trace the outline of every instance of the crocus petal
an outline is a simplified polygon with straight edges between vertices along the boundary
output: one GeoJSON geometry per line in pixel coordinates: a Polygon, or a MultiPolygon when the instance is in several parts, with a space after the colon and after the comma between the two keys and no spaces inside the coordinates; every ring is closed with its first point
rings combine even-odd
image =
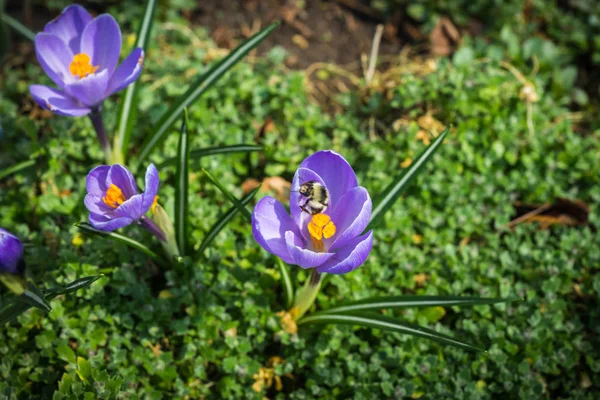
{"type": "Polygon", "coordinates": [[[69,70],[69,66],[73,59],[73,53],[64,41],[57,36],[46,33],[38,33],[35,37],[35,50],[38,61],[46,74],[53,80],[55,84],[62,88],[65,84],[74,80],[69,70]]]}
{"type": "Polygon", "coordinates": [[[304,243],[302,239],[291,231],[287,231],[285,234],[285,238],[287,249],[293,260],[289,263],[297,265],[304,269],[317,267],[323,264],[333,257],[336,253],[315,252],[304,248],[304,243]]]}
{"type": "Polygon", "coordinates": [[[106,183],[109,171],[111,167],[107,165],[102,165],[93,169],[88,175],[86,179],[86,189],[88,193],[96,195],[98,197],[104,196],[108,187],[106,183]]]}
{"type": "Polygon", "coordinates": [[[142,208],[143,198],[143,194],[137,194],[128,199],[117,208],[116,208],[114,212],[115,216],[126,217],[135,220],[139,219],[145,212],[142,208]]]}
{"type": "Polygon", "coordinates": [[[90,56],[92,66],[98,66],[100,70],[108,70],[109,77],[113,73],[118,62],[121,49],[121,32],[118,24],[114,18],[108,14],[102,14],[90,22],[85,28],[81,37],[80,51],[90,56]]]}
{"type": "Polygon", "coordinates": [[[30,91],[31,95],[39,106],[60,115],[67,116],[83,116],[90,113],[91,109],[80,104],[60,90],[41,85],[30,85],[30,91]]]}
{"type": "Polygon", "coordinates": [[[4,229],[0,228],[0,273],[9,273],[14,274],[21,273],[24,266],[22,259],[23,249],[23,245],[20,239],[4,229]]]}
{"type": "Polygon", "coordinates": [[[108,206],[102,199],[102,197],[92,193],[88,193],[84,199],[84,203],[87,209],[92,213],[101,215],[109,217],[113,214],[114,208],[108,206]]]}
{"type": "Polygon", "coordinates": [[[103,71],[91,74],[81,79],[78,79],[65,85],[64,89],[69,95],[75,98],[86,106],[91,107],[99,105],[106,98],[105,94],[108,84],[109,74],[107,70],[103,70],[103,71]]]}
{"type": "Polygon", "coordinates": [[[253,211],[252,220],[253,235],[256,241],[267,251],[278,256],[284,261],[288,263],[292,263],[292,258],[289,253],[284,234],[288,231],[298,233],[295,223],[282,204],[272,197],[268,196],[260,200],[253,211]]]}
{"type": "Polygon", "coordinates": [[[331,243],[329,246],[330,251],[334,251],[339,248],[344,247],[347,243],[363,233],[369,222],[372,208],[372,203],[369,195],[366,189],[360,186],[354,188],[349,191],[338,201],[330,215],[333,222],[335,223],[337,232],[333,238],[329,239],[331,243]]]}
{"type": "Polygon", "coordinates": [[[301,163],[300,167],[309,169],[313,171],[322,178],[331,196],[331,204],[336,204],[344,193],[357,186],[358,184],[356,176],[352,168],[346,160],[339,154],[333,151],[319,151],[308,157],[301,163]]]}
{"type": "Polygon", "coordinates": [[[144,214],[150,209],[154,201],[154,199],[157,194],[160,181],[159,174],[154,164],[150,164],[146,170],[145,179],[145,189],[143,195],[143,199],[141,207],[144,214]]]}
{"type": "Polygon", "coordinates": [[[126,217],[120,217],[112,219],[108,217],[101,215],[90,213],[88,220],[90,224],[94,228],[105,231],[113,231],[131,224],[133,221],[133,219],[126,217]]]}
{"type": "MultiPolygon", "coordinates": [[[[311,218],[310,214],[301,210],[300,205],[306,201],[305,197],[298,193],[300,185],[307,182],[315,181],[324,186],[326,186],[322,178],[312,170],[304,168],[299,168],[296,172],[293,179],[290,195],[290,210],[296,224],[300,229],[300,231],[305,239],[308,239],[306,227],[311,218]]],[[[326,210],[325,214],[329,214],[329,210],[326,210]]]]}
{"type": "Polygon", "coordinates": [[[134,178],[130,171],[125,167],[119,164],[113,164],[107,174],[106,187],[110,187],[111,183],[112,184],[116,185],[122,192],[126,199],[138,194],[137,186],[134,178]]]}
{"type": "Polygon", "coordinates": [[[65,8],[58,17],[46,24],[44,32],[58,36],[71,50],[74,55],[80,52],[80,37],[85,27],[92,19],[91,15],[80,5],[75,4],[65,8]]]}
{"type": "Polygon", "coordinates": [[[369,231],[368,233],[355,239],[347,244],[346,246],[336,251],[335,256],[316,269],[319,273],[344,274],[353,270],[365,262],[372,248],[372,231],[369,231]]]}
{"type": "Polygon", "coordinates": [[[144,51],[140,48],[136,48],[131,53],[118,67],[110,79],[107,90],[106,97],[125,88],[126,87],[137,79],[141,73],[144,59],[144,51]]]}

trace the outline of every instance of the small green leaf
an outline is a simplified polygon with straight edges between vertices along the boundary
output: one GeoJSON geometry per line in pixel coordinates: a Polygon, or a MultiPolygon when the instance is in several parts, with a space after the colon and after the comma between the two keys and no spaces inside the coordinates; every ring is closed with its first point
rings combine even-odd
{"type": "Polygon", "coordinates": [[[486,351],[482,349],[427,328],[421,326],[399,321],[393,318],[374,313],[367,312],[363,313],[343,314],[314,314],[303,318],[298,321],[298,325],[311,324],[326,324],[349,325],[355,325],[392,331],[395,332],[424,338],[435,341],[442,344],[449,345],[471,351],[486,351]]]}
{"type": "Polygon", "coordinates": [[[68,346],[69,345],[63,343],[63,344],[58,345],[56,348],[56,352],[59,358],[67,362],[72,363],[76,363],[76,357],[75,353],[72,348],[68,346]]]}
{"type": "Polygon", "coordinates": [[[149,248],[138,242],[125,236],[118,234],[114,232],[109,232],[98,230],[94,228],[87,223],[83,222],[81,223],[76,223],[75,226],[82,230],[85,234],[95,235],[126,244],[128,246],[138,250],[155,259],[158,259],[158,256],[151,250],[149,248]]]}
{"type": "MultiPolygon", "coordinates": [[[[119,161],[124,164],[127,156],[130,139],[132,131],[137,119],[137,98],[139,90],[138,82],[139,78],[127,87],[123,94],[119,111],[117,127],[114,142],[114,151],[119,153],[121,157],[119,161]]],[[[136,47],[141,47],[147,54],[147,50],[156,8],[157,0],[148,0],[146,4],[145,12],[137,34],[136,47]]]]}
{"type": "MultiPolygon", "coordinates": [[[[206,248],[207,248],[217,235],[232,219],[239,211],[238,207],[233,206],[219,218],[217,222],[211,227],[203,240],[198,250],[199,253],[202,254],[206,248]]],[[[244,206],[250,202],[254,198],[260,187],[257,187],[241,199],[240,201],[244,206]]]]}
{"type": "Polygon", "coordinates": [[[372,311],[386,309],[428,307],[434,307],[439,306],[443,307],[456,306],[466,306],[485,305],[502,303],[518,301],[520,298],[514,297],[503,299],[470,297],[466,296],[391,296],[387,297],[377,297],[360,300],[343,304],[324,311],[320,311],[315,314],[344,313],[351,313],[361,311],[372,311]]]}
{"type": "Polygon", "coordinates": [[[294,303],[294,287],[290,272],[289,267],[285,262],[278,257],[274,256],[279,269],[282,280],[284,287],[284,296],[286,307],[286,309],[290,309],[294,303]]]}
{"type": "Polygon", "coordinates": [[[176,240],[179,247],[180,254],[183,258],[186,254],[188,235],[188,194],[189,172],[189,158],[190,152],[188,142],[188,118],[187,109],[184,109],[184,119],[182,124],[178,150],[178,161],[176,174],[175,197],[175,228],[176,240]]]}
{"type": "MultiPolygon", "coordinates": [[[[232,153],[237,153],[250,152],[261,151],[262,147],[257,145],[243,144],[235,144],[237,145],[222,146],[205,148],[193,150],[190,151],[190,160],[197,161],[203,157],[211,155],[216,155],[232,153]]],[[[176,165],[178,161],[178,158],[172,158],[166,161],[160,166],[163,167],[171,165],[176,165]]]]}
{"type": "Polygon", "coordinates": [[[89,380],[92,376],[92,367],[90,362],[89,361],[82,357],[77,357],[76,362],[77,360],[77,368],[76,372],[80,379],[85,381],[89,380]]]}
{"type": "Polygon", "coordinates": [[[245,41],[222,60],[218,62],[211,68],[197,79],[185,93],[176,100],[169,110],[165,112],[142,147],[137,162],[138,166],[148,157],[155,147],[159,145],[164,139],[169,129],[182,113],[184,108],[189,106],[193,103],[228,71],[234,66],[250,51],[259,45],[265,38],[269,36],[280,23],[273,23],[245,41]]]}
{"type": "Polygon", "coordinates": [[[0,20],[4,22],[7,26],[14,30],[26,38],[32,41],[35,39],[35,33],[28,28],[24,25],[15,19],[4,13],[3,10],[0,10],[0,20]]]}
{"type": "Polygon", "coordinates": [[[415,160],[396,178],[390,184],[374,202],[375,206],[371,214],[371,220],[365,231],[372,229],[376,225],[387,210],[391,207],[404,191],[413,178],[417,175],[435,152],[439,148],[449,131],[450,127],[448,127],[424,150],[419,157],[415,160]]]}
{"type": "Polygon", "coordinates": [[[4,169],[0,170],[0,179],[3,179],[8,176],[35,165],[35,160],[31,159],[11,166],[4,169]]]}
{"type": "Polygon", "coordinates": [[[252,218],[251,214],[241,202],[230,192],[224,187],[206,170],[202,169],[203,172],[207,177],[233,204],[244,216],[251,223],[252,218]]]}

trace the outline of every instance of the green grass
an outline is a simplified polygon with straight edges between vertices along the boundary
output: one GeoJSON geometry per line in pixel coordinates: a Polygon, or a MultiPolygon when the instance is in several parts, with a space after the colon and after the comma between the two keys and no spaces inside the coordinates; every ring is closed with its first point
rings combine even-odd
{"type": "MultiPolygon", "coordinates": [[[[527,104],[519,97],[523,84],[499,62],[508,61],[527,75],[533,65],[526,35],[492,35],[490,44],[470,38],[452,60],[438,60],[435,72],[425,76],[406,74],[385,94],[375,91],[368,99],[349,92],[338,98],[345,112],[332,117],[308,100],[302,74],[281,68],[282,49],[275,49],[254,64],[242,63],[189,108],[190,149],[252,142],[264,146],[263,153],[209,155],[191,164],[189,253],[194,253],[218,217],[232,205],[201,171],[205,168],[239,199],[245,179],[281,176],[289,180],[302,159],[318,149],[332,149],[343,154],[355,168],[361,184],[374,196],[387,186],[406,158],[417,156],[426,146],[417,139],[418,119],[430,111],[437,120],[454,126],[441,148],[376,229],[373,251],[364,266],[347,275],[331,277],[318,295],[315,310],[376,295],[457,295],[524,298],[522,302],[466,308],[396,310],[393,315],[487,349],[487,354],[467,352],[410,336],[349,326],[301,326],[297,336],[282,332],[277,313],[285,308],[281,281],[275,261],[253,241],[250,225],[238,214],[205,251],[186,260],[190,280],[154,264],[145,254],[100,238],[86,238],[82,247],[72,244],[78,229],[72,225],[88,218],[83,205],[86,172],[103,161],[89,120],[58,117],[34,121],[22,111],[29,82],[47,81],[36,64],[2,72],[0,169],[25,161],[37,153],[36,166],[0,180],[0,225],[25,239],[29,277],[42,288],[65,284],[81,277],[103,273],[107,276],[85,290],[51,300],[52,313],[32,310],[0,329],[0,397],[17,398],[257,398],[419,398],[555,398],[594,399],[600,391],[596,377],[600,370],[600,235],[600,148],[596,97],[578,106],[573,63],[539,53],[540,70],[532,80],[540,97],[532,111],[533,133],[527,125],[527,104]],[[560,197],[584,200],[590,207],[588,226],[556,226],[544,231],[534,224],[521,224],[511,231],[505,227],[515,215],[514,202],[545,203],[560,197]],[[253,392],[254,376],[275,355],[286,361],[274,368],[283,381],[283,391],[253,392]],[[371,137],[366,126],[372,115],[388,128],[371,137]],[[270,116],[276,127],[257,140],[257,129],[270,116]],[[584,111],[584,120],[572,120],[572,111],[584,111]]],[[[157,25],[140,86],[139,125],[131,135],[132,148],[139,149],[155,120],[188,85],[185,73],[205,71],[211,45],[202,29],[195,30],[207,47],[192,47],[185,37],[157,25]]],[[[160,201],[173,216],[175,165],[161,167],[160,201]]],[[[158,165],[177,156],[178,123],[150,160],[158,165]]],[[[160,252],[160,245],[144,231],[129,226],[122,232],[160,252]]],[[[119,95],[106,102],[106,126],[115,127],[119,95]]],[[[293,277],[301,282],[309,276],[293,266],[293,277]]]]}

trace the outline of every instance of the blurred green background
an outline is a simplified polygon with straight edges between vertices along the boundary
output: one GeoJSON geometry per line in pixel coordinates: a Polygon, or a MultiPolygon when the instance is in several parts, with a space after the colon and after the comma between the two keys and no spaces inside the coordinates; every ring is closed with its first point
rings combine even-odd
{"type": "MultiPolygon", "coordinates": [[[[204,255],[196,254],[188,266],[193,270],[192,290],[172,271],[157,266],[141,254],[114,243],[80,235],[73,224],[87,219],[83,201],[86,173],[103,159],[89,120],[55,116],[35,106],[27,87],[33,83],[51,84],[36,61],[32,43],[11,31],[0,75],[0,170],[36,155],[35,166],[0,180],[0,225],[25,239],[29,278],[43,288],[104,272],[106,277],[74,295],[53,300],[50,315],[33,309],[0,329],[0,398],[126,398],[130,399],[231,398],[594,399],[600,396],[600,185],[600,121],[598,115],[600,56],[600,2],[572,0],[374,1],[161,1],[141,81],[139,120],[132,138],[132,158],[160,115],[194,78],[244,39],[276,19],[284,22],[277,31],[189,109],[192,148],[250,142],[265,146],[260,154],[206,157],[192,163],[190,243],[196,250],[210,227],[231,204],[199,171],[203,166],[238,196],[264,181],[262,195],[283,195],[300,161],[316,150],[332,149],[344,155],[354,167],[362,184],[375,196],[448,125],[453,127],[445,143],[377,230],[369,261],[351,274],[331,277],[316,301],[316,310],[347,300],[379,295],[428,294],[498,297],[519,296],[524,301],[505,305],[396,311],[396,317],[433,328],[490,350],[487,354],[470,353],[424,340],[381,331],[348,327],[300,327],[297,335],[284,332],[276,313],[284,309],[281,280],[273,260],[253,241],[250,225],[239,216],[222,231],[204,255]],[[379,24],[381,36],[376,67],[369,72],[370,55],[379,24]]],[[[109,12],[122,24],[124,55],[132,48],[144,5],[137,1],[91,1],[84,4],[95,13],[109,12]]],[[[71,2],[7,1],[6,12],[36,31],[71,2]]],[[[167,140],[150,158],[161,170],[161,202],[172,214],[174,166],[159,166],[177,153],[177,126],[167,140]]],[[[112,134],[120,98],[117,94],[105,103],[105,123],[112,134]]],[[[160,251],[158,243],[143,231],[130,226],[124,232],[160,251]]],[[[297,282],[308,278],[303,270],[292,268],[297,282]]]]}

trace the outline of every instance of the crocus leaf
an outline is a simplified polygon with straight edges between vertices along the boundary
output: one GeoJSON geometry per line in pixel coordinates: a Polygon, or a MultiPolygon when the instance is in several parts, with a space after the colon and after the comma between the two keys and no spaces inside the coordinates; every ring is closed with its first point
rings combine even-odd
{"type": "Polygon", "coordinates": [[[233,204],[244,216],[250,223],[252,219],[251,214],[241,202],[230,192],[223,186],[206,170],[202,169],[203,172],[207,177],[233,204]]]}
{"type": "Polygon", "coordinates": [[[350,314],[315,314],[304,317],[298,321],[298,325],[317,324],[327,324],[348,325],[361,326],[391,331],[399,333],[411,335],[432,340],[442,344],[449,345],[472,351],[486,351],[477,347],[424,327],[417,325],[400,321],[390,317],[370,312],[358,312],[350,314]]]}
{"type": "Polygon", "coordinates": [[[164,139],[169,129],[181,114],[184,108],[188,107],[196,101],[198,97],[206,91],[228,71],[240,61],[247,53],[259,45],[280,23],[273,23],[245,41],[198,78],[184,94],[180,96],[168,110],[164,113],[143,145],[137,160],[137,165],[140,165],[149,155],[164,139]]]}
{"type": "Polygon", "coordinates": [[[26,38],[32,41],[35,39],[35,33],[28,28],[17,20],[11,17],[2,10],[0,10],[0,20],[6,24],[6,25],[20,34],[26,38]]]}
{"type": "Polygon", "coordinates": [[[59,295],[69,294],[86,287],[90,285],[104,276],[102,273],[98,275],[90,276],[78,279],[62,287],[55,287],[47,289],[44,291],[46,298],[52,299],[59,295]]]}
{"type": "Polygon", "coordinates": [[[3,303],[0,309],[0,326],[9,321],[15,318],[19,315],[28,310],[32,306],[28,303],[17,299],[18,297],[8,297],[3,299],[3,303]]]}
{"type": "Polygon", "coordinates": [[[32,166],[36,163],[34,159],[29,159],[31,160],[24,161],[20,163],[10,166],[1,170],[0,171],[0,179],[4,179],[6,177],[23,170],[32,166]]]}
{"type": "Polygon", "coordinates": [[[417,159],[416,159],[395,179],[389,185],[374,202],[375,205],[371,214],[371,219],[369,224],[365,231],[372,229],[379,221],[385,213],[395,202],[405,190],[413,178],[420,172],[422,168],[429,160],[442,143],[449,131],[450,127],[448,127],[423,151],[417,159]]]}
{"type": "MultiPolygon", "coordinates": [[[[121,157],[120,162],[124,164],[127,156],[130,139],[133,128],[137,119],[137,99],[139,90],[138,79],[127,87],[123,94],[119,111],[117,127],[114,142],[114,151],[119,153],[121,157]]],[[[158,0],[148,0],[146,4],[145,12],[137,33],[136,47],[141,47],[146,55],[153,22],[153,21],[158,0]]]]}
{"type": "Polygon", "coordinates": [[[47,302],[45,298],[43,293],[34,285],[29,282],[28,288],[24,291],[22,295],[17,298],[31,306],[35,307],[47,312],[51,311],[51,307],[47,302]]]}
{"type": "Polygon", "coordinates": [[[176,175],[175,194],[175,228],[176,240],[182,257],[186,256],[186,245],[188,238],[188,194],[189,172],[189,156],[190,152],[188,142],[188,118],[187,109],[185,109],[184,118],[182,125],[178,149],[178,159],[176,175]]]}
{"type": "Polygon", "coordinates": [[[81,223],[77,223],[74,225],[87,234],[100,236],[112,240],[123,243],[130,247],[138,250],[153,258],[158,260],[159,258],[156,253],[155,253],[147,247],[140,243],[132,239],[114,232],[109,232],[98,230],[94,228],[87,223],[83,222],[81,223]]]}
{"type": "MultiPolygon", "coordinates": [[[[190,151],[190,160],[197,161],[203,157],[211,155],[215,155],[233,153],[253,152],[262,150],[262,146],[247,144],[237,144],[235,145],[223,146],[203,148],[190,151]]],[[[176,165],[178,161],[177,157],[165,161],[161,166],[176,165]]]]}
{"type": "Polygon", "coordinates": [[[0,325],[1,325],[15,318],[33,306],[41,309],[47,312],[51,310],[50,306],[46,301],[54,298],[59,295],[72,293],[80,289],[88,286],[105,275],[100,274],[95,276],[86,277],[78,279],[70,283],[63,287],[58,287],[47,289],[42,292],[30,283],[24,294],[19,296],[10,295],[3,298],[2,306],[0,308],[0,325]]]}
{"type": "MultiPolygon", "coordinates": [[[[220,217],[217,221],[210,229],[204,238],[202,242],[199,247],[198,251],[201,255],[206,248],[207,248],[217,235],[232,219],[240,210],[235,206],[233,206],[220,217]]],[[[247,204],[254,198],[260,187],[257,187],[250,192],[240,200],[239,200],[241,204],[245,206],[247,204]]]]}
{"type": "Polygon", "coordinates": [[[362,311],[370,311],[386,309],[404,308],[433,307],[439,306],[443,307],[454,306],[465,306],[486,305],[511,302],[522,300],[518,297],[503,298],[484,298],[461,296],[390,296],[388,297],[375,297],[347,303],[334,307],[324,311],[320,311],[314,314],[331,314],[350,313],[362,311]]]}
{"type": "Polygon", "coordinates": [[[294,287],[289,267],[285,262],[278,257],[274,256],[276,260],[281,277],[284,287],[284,296],[286,307],[286,309],[290,309],[294,303],[294,287]]]}

